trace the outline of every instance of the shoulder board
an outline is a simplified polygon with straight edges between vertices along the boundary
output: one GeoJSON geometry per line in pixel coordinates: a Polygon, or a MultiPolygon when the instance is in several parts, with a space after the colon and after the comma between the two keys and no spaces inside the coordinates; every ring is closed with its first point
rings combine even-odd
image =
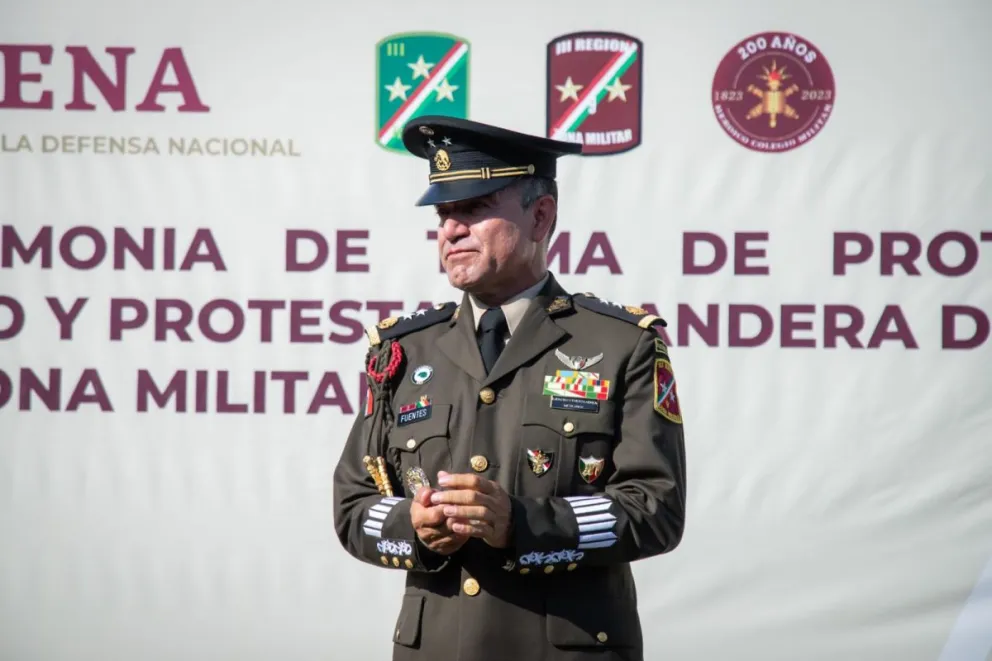
{"type": "Polygon", "coordinates": [[[391,317],[365,329],[370,345],[375,346],[388,339],[394,339],[448,320],[455,314],[457,304],[453,302],[435,304],[432,308],[423,308],[410,315],[402,317],[391,317]]]}
{"type": "Polygon", "coordinates": [[[652,314],[640,307],[619,304],[599,298],[590,293],[574,294],[573,301],[579,306],[598,313],[632,323],[643,329],[647,329],[656,324],[666,327],[667,323],[663,318],[652,314]]]}

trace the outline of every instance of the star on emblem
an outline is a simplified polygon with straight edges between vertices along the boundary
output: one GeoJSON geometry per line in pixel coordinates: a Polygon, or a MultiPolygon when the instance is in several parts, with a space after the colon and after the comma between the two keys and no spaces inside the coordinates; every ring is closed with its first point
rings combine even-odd
{"type": "Polygon", "coordinates": [[[417,80],[417,78],[422,77],[427,78],[430,73],[430,69],[435,63],[426,63],[422,54],[421,54],[416,62],[412,63],[407,63],[407,66],[413,70],[413,80],[417,80]]]}
{"type": "Polygon", "coordinates": [[[397,76],[393,84],[384,86],[386,90],[390,92],[389,102],[397,99],[406,100],[407,98],[406,93],[412,86],[403,84],[401,79],[397,76]]]}
{"type": "Polygon", "coordinates": [[[435,148],[436,146],[435,141],[434,143],[433,139],[429,139],[428,141],[427,139],[427,145],[431,148],[435,148]]]}
{"type": "Polygon", "coordinates": [[[453,92],[459,88],[459,86],[452,86],[445,77],[438,86],[435,91],[437,95],[436,101],[440,101],[444,99],[447,99],[453,102],[454,101],[453,92]]]}
{"type": "Polygon", "coordinates": [[[607,102],[613,101],[618,98],[624,102],[628,101],[625,94],[627,90],[631,89],[632,85],[626,84],[628,85],[622,84],[620,77],[617,77],[611,85],[604,87],[610,93],[607,102]]]}
{"type": "Polygon", "coordinates": [[[561,93],[560,101],[563,102],[570,98],[577,102],[578,98],[577,94],[585,85],[578,85],[573,82],[571,76],[569,76],[563,85],[554,85],[561,93]]]}
{"type": "Polygon", "coordinates": [[[452,143],[451,139],[448,137],[444,137],[442,140],[443,144],[449,147],[452,143]]]}

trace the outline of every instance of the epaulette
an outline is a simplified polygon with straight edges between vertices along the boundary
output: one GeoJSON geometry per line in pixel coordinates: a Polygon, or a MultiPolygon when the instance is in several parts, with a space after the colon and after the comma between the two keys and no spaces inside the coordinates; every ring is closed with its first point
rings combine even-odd
{"type": "Polygon", "coordinates": [[[623,305],[602,299],[590,293],[582,293],[573,296],[573,301],[582,307],[595,312],[629,322],[643,329],[647,329],[656,324],[666,327],[667,323],[664,319],[640,307],[623,305]]]}
{"type": "Polygon", "coordinates": [[[365,329],[370,345],[375,346],[388,339],[394,339],[448,320],[454,315],[458,305],[453,302],[435,304],[432,308],[423,308],[408,316],[387,318],[372,326],[365,329]]]}

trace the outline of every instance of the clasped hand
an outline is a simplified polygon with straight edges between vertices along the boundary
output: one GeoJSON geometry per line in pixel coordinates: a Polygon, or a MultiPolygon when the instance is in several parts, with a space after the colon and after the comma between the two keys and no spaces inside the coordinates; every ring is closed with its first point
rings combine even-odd
{"type": "Polygon", "coordinates": [[[508,494],[498,483],[472,474],[450,474],[442,472],[437,475],[443,491],[424,486],[417,490],[411,506],[411,519],[415,530],[422,543],[436,553],[448,555],[456,551],[471,537],[479,538],[495,548],[505,548],[509,542],[511,508],[508,494]]]}

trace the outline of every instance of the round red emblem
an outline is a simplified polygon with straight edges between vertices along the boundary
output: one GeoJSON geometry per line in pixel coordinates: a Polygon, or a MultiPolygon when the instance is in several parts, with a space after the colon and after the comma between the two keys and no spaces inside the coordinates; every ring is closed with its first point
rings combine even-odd
{"type": "Polygon", "coordinates": [[[713,80],[712,101],[717,120],[726,133],[745,147],[760,152],[783,152],[801,146],[820,133],[829,118],[836,99],[836,92],[832,71],[825,57],[813,44],[797,35],[789,33],[768,32],[750,36],[734,46],[719,64],[713,80]]]}

